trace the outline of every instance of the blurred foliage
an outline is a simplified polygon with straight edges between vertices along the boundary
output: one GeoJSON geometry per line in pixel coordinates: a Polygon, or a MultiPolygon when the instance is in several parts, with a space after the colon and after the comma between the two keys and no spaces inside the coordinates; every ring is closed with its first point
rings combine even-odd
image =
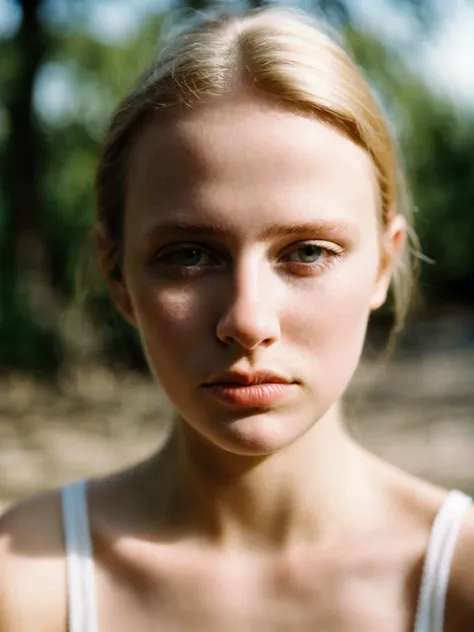
{"type": "MultiPolygon", "coordinates": [[[[0,193],[0,367],[14,367],[53,373],[65,359],[73,359],[85,352],[142,369],[145,365],[136,336],[112,308],[102,289],[91,290],[83,306],[74,300],[78,265],[87,247],[87,232],[94,215],[94,174],[101,141],[113,108],[159,48],[159,31],[167,15],[149,16],[138,33],[116,44],[100,42],[87,29],[80,0],[75,1],[74,18],[65,29],[42,15],[43,1],[22,0],[23,19],[18,32],[0,41],[0,175],[3,181],[0,193]],[[50,110],[38,104],[39,88],[53,78],[68,89],[63,107],[50,110]]],[[[313,6],[346,32],[348,44],[374,88],[397,131],[416,206],[416,219],[424,253],[437,263],[423,266],[421,288],[425,302],[437,306],[448,300],[466,304],[473,302],[474,272],[474,130],[473,119],[450,103],[432,95],[419,76],[414,75],[397,55],[374,36],[352,29],[350,5],[342,0],[315,0],[313,6]]],[[[434,3],[421,0],[403,0],[424,24],[434,16],[434,3]]],[[[97,286],[98,272],[92,264],[87,282],[97,286]]],[[[186,6],[201,9],[209,3],[195,0],[186,6]]]]}

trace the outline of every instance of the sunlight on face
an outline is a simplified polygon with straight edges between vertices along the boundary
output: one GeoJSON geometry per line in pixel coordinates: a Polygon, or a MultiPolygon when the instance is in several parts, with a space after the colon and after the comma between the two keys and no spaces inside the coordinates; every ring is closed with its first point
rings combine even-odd
{"type": "Polygon", "coordinates": [[[379,240],[376,212],[376,196],[371,161],[364,151],[331,127],[312,118],[282,110],[246,96],[185,114],[171,123],[156,123],[145,130],[132,153],[124,231],[124,273],[131,306],[127,314],[139,329],[152,371],[191,430],[226,450],[244,454],[267,454],[286,446],[304,433],[341,397],[359,361],[370,311],[387,287],[379,278],[379,240]],[[241,401],[203,385],[220,373],[231,370],[246,374],[256,371],[272,372],[287,382],[271,397],[241,401]]]}

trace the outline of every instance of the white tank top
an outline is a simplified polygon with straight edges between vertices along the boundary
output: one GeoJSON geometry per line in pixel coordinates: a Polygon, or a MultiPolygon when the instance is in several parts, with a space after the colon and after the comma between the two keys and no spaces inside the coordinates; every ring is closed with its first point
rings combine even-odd
{"type": "MultiPolygon", "coordinates": [[[[67,567],[69,632],[98,632],[98,612],[96,598],[93,555],[88,516],[86,482],[80,481],[62,488],[62,508],[67,567]]],[[[414,632],[443,632],[445,603],[451,564],[456,538],[465,515],[472,502],[471,498],[460,491],[452,490],[447,495],[438,512],[433,525],[426,554],[418,603],[414,632]]]]}

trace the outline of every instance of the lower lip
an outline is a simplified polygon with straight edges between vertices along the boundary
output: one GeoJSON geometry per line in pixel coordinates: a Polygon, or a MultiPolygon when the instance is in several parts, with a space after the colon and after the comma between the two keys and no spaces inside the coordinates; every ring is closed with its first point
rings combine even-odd
{"type": "Polygon", "coordinates": [[[219,399],[233,405],[244,407],[265,407],[274,404],[280,400],[294,388],[294,384],[286,383],[264,383],[259,385],[216,384],[206,386],[206,389],[219,399]]]}

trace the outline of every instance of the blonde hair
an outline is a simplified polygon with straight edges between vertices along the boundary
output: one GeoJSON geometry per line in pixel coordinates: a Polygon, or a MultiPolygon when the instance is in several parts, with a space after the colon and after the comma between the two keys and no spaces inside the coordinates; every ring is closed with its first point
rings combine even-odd
{"type": "MultiPolygon", "coordinates": [[[[311,114],[340,130],[368,153],[373,161],[379,192],[379,222],[382,229],[393,211],[405,215],[412,246],[418,245],[412,224],[412,213],[398,159],[395,143],[387,123],[367,83],[351,57],[321,23],[305,14],[291,10],[269,7],[236,15],[220,15],[189,26],[168,39],[157,58],[144,74],[133,91],[120,103],[112,119],[99,166],[97,182],[98,219],[106,230],[110,246],[109,257],[111,273],[120,274],[120,248],[129,155],[138,134],[151,119],[167,111],[175,114],[191,108],[196,108],[228,95],[244,86],[259,95],[292,110],[311,114]]],[[[392,282],[395,305],[395,334],[403,325],[409,304],[414,278],[414,261],[410,247],[406,249],[395,270],[392,282]]]]}

